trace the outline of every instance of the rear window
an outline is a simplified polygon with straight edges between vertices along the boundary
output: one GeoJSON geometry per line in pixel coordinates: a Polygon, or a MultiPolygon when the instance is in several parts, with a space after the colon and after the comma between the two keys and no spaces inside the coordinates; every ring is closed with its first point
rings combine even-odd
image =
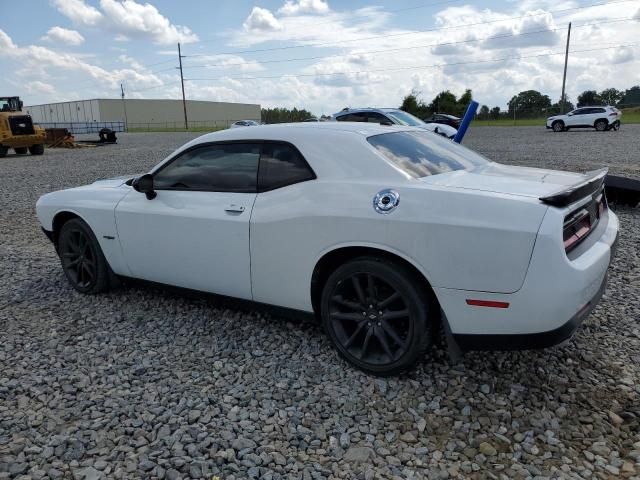
{"type": "Polygon", "coordinates": [[[490,162],[484,157],[441,136],[428,132],[405,131],[401,132],[388,133],[367,137],[368,142],[391,162],[395,166],[414,178],[420,178],[450,171],[470,169],[490,162]]]}

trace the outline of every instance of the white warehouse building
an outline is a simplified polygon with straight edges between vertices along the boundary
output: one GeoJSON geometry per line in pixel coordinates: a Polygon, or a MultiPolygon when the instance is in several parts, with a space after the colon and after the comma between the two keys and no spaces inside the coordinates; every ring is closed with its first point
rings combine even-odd
{"type": "MultiPolygon", "coordinates": [[[[162,127],[184,127],[184,113],[182,100],[157,99],[91,99],[85,100],[26,106],[23,110],[30,115],[35,123],[102,122],[126,122],[129,128],[162,127]]],[[[250,120],[261,121],[261,108],[259,104],[250,104],[186,100],[186,107],[189,126],[227,126],[237,120],[250,120]]]]}

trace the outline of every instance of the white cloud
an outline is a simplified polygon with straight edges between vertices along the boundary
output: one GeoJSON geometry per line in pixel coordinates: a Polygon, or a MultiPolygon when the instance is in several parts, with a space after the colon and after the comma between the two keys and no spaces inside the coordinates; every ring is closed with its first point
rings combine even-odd
{"type": "Polygon", "coordinates": [[[612,64],[619,64],[629,62],[635,58],[634,51],[631,47],[621,47],[612,51],[609,57],[612,64]]]}
{"type": "Polygon", "coordinates": [[[60,97],[49,98],[56,92],[47,87],[52,85],[55,80],[60,81],[67,95],[72,95],[77,98],[77,90],[74,84],[78,82],[78,75],[86,77],[84,81],[90,81],[87,85],[92,86],[103,92],[107,89],[117,89],[120,82],[124,81],[133,88],[147,88],[161,85],[164,83],[159,77],[140,65],[133,68],[125,68],[109,70],[88,62],[81,56],[52,50],[45,47],[34,45],[23,47],[16,45],[4,31],[0,30],[0,59],[5,58],[21,67],[13,73],[18,81],[27,80],[21,83],[28,93],[38,93],[43,97],[49,96],[48,100],[59,101],[60,97]],[[72,80],[68,82],[70,75],[72,80]]]}
{"type": "Polygon", "coordinates": [[[280,30],[282,27],[280,23],[271,12],[267,9],[259,7],[253,7],[251,12],[243,24],[244,29],[248,31],[269,31],[280,30]]]}
{"type": "Polygon", "coordinates": [[[329,7],[325,0],[286,0],[285,3],[278,11],[281,15],[289,16],[294,15],[302,15],[306,14],[315,15],[329,13],[329,7]]]}
{"type": "Polygon", "coordinates": [[[61,13],[71,19],[75,24],[93,26],[97,24],[102,20],[103,16],[95,7],[87,5],[84,0],[52,0],[53,3],[61,13]]]}
{"type": "Polygon", "coordinates": [[[100,0],[101,11],[92,6],[86,4],[84,0],[52,0],[59,11],[77,24],[105,28],[114,32],[116,41],[126,41],[134,37],[147,38],[157,44],[192,43],[198,41],[198,36],[186,26],[175,25],[170,22],[168,18],[162,15],[155,6],[149,3],[142,4],[132,0],[100,0]]]}
{"type": "Polygon", "coordinates": [[[25,88],[28,93],[33,94],[43,94],[50,95],[55,93],[55,89],[53,85],[44,82],[38,81],[32,81],[25,84],[25,88]]]}
{"type": "Polygon", "coordinates": [[[45,36],[42,37],[43,40],[49,41],[55,43],[61,43],[69,45],[76,46],[81,45],[85,40],[84,38],[78,31],[66,29],[58,26],[53,26],[55,27],[50,28],[45,36]]]}
{"type": "Polygon", "coordinates": [[[148,36],[157,44],[188,43],[197,41],[199,37],[187,27],[174,25],[164,16],[159,12],[157,8],[149,3],[140,4],[132,0],[100,0],[100,5],[107,19],[109,25],[117,32],[126,36],[148,36]]]}

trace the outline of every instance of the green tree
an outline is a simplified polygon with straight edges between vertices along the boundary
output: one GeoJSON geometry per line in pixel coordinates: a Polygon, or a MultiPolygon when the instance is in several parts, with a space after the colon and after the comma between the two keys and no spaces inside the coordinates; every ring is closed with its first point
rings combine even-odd
{"type": "Polygon", "coordinates": [[[438,112],[442,113],[457,114],[459,109],[458,106],[458,102],[456,96],[448,90],[445,90],[436,95],[428,107],[430,111],[434,113],[438,112]]]}
{"type": "Polygon", "coordinates": [[[493,119],[498,119],[500,115],[500,107],[498,106],[496,106],[492,108],[490,112],[490,117],[493,119]]]}
{"type": "Polygon", "coordinates": [[[294,107],[293,109],[281,108],[275,107],[277,108],[263,108],[261,111],[261,121],[268,124],[275,123],[300,122],[313,116],[310,112],[304,109],[299,110],[294,107]]]}
{"type": "Polygon", "coordinates": [[[565,92],[564,99],[564,106],[561,98],[556,103],[552,105],[550,113],[557,114],[562,112],[566,113],[574,109],[574,104],[570,100],[567,94],[565,92]]]}
{"type": "Polygon", "coordinates": [[[614,88],[609,88],[601,91],[598,95],[602,101],[608,105],[615,105],[623,99],[625,93],[614,88]]]}
{"type": "Polygon", "coordinates": [[[516,95],[508,102],[509,114],[513,116],[514,110],[518,116],[523,117],[535,118],[547,113],[551,106],[551,101],[548,95],[544,95],[536,90],[527,90],[516,95]]]}
{"type": "Polygon", "coordinates": [[[414,89],[410,94],[404,97],[403,101],[400,107],[400,109],[413,115],[419,118],[424,118],[429,115],[429,110],[427,106],[421,101],[419,97],[420,93],[414,89]]]}
{"type": "Polygon", "coordinates": [[[486,105],[482,105],[479,111],[478,117],[481,119],[486,120],[488,120],[490,115],[490,110],[488,106],[486,105]]]}
{"type": "Polygon", "coordinates": [[[577,102],[577,107],[589,106],[596,105],[602,105],[602,100],[598,94],[595,90],[586,90],[581,93],[577,98],[578,104],[577,102]]]}
{"type": "Polygon", "coordinates": [[[620,103],[620,106],[629,107],[636,106],[640,106],[640,85],[636,85],[626,90],[623,98],[620,103]]]}
{"type": "Polygon", "coordinates": [[[459,109],[461,106],[465,111],[469,104],[472,100],[472,90],[470,89],[466,89],[464,93],[460,97],[458,101],[459,106],[458,104],[459,109]]]}

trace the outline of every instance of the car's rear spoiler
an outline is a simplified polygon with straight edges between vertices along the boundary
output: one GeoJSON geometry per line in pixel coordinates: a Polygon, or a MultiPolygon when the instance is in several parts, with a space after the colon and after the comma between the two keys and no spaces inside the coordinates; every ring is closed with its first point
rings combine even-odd
{"type": "Polygon", "coordinates": [[[566,188],[548,196],[540,197],[541,201],[549,205],[560,207],[568,206],[574,202],[601,190],[606,176],[608,172],[608,168],[604,168],[586,173],[586,178],[580,182],[566,188]]]}

